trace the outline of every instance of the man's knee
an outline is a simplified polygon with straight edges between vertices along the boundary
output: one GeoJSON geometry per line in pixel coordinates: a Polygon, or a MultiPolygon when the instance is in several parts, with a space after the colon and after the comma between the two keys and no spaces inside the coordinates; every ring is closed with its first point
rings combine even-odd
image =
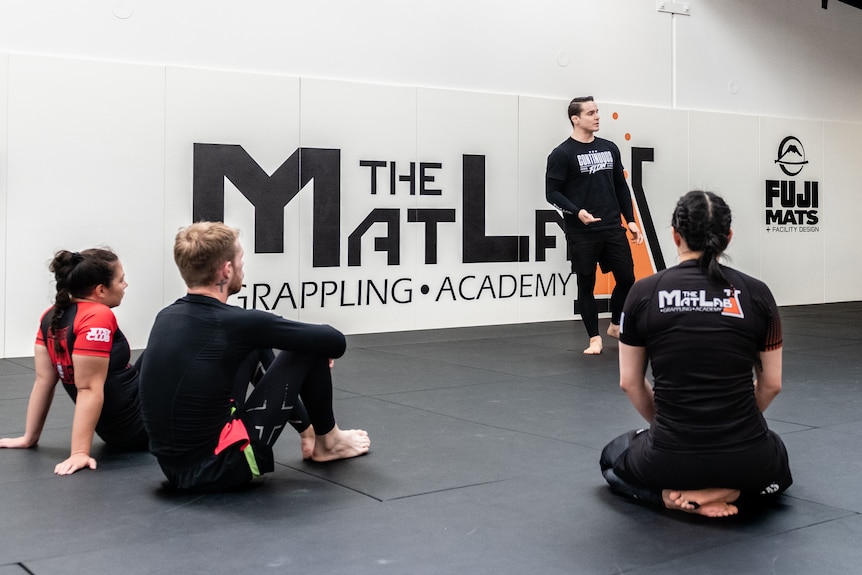
{"type": "Polygon", "coordinates": [[[576,274],[576,282],[579,292],[584,291],[588,291],[591,295],[594,290],[596,282],[596,274],[594,268],[592,271],[583,273],[576,274]]]}
{"type": "Polygon", "coordinates": [[[615,284],[622,289],[629,289],[635,282],[635,277],[633,268],[623,268],[613,271],[615,284]]]}

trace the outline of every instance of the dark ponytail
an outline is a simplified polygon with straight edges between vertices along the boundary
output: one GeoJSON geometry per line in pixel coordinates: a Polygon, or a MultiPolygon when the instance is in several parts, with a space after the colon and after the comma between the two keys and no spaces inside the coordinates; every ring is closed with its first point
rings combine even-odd
{"type": "MultiPolygon", "coordinates": [[[[95,248],[78,252],[72,252],[65,250],[58,251],[48,266],[50,271],[54,273],[56,284],[56,292],[53,313],[50,324],[52,331],[56,334],[59,329],[61,318],[72,302],[72,298],[87,298],[98,285],[111,286],[115,274],[118,256],[109,249],[95,248]]],[[[59,340],[55,339],[55,349],[60,353],[62,348],[59,340]]]]}
{"type": "Polygon", "coordinates": [[[699,268],[707,272],[712,281],[722,284],[728,284],[722,272],[718,260],[727,247],[730,240],[731,218],[731,210],[721,197],[711,192],[703,191],[691,191],[680,198],[675,208],[672,219],[672,226],[684,239],[690,250],[703,252],[698,261],[699,268]]]}

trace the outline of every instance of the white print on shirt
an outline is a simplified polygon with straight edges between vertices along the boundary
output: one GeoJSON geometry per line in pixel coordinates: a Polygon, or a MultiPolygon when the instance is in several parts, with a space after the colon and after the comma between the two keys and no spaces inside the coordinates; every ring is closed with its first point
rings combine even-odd
{"type": "Polygon", "coordinates": [[[577,156],[581,173],[586,173],[593,174],[599,171],[604,170],[613,169],[613,157],[610,151],[592,151],[585,154],[580,154],[577,156]]]}
{"type": "Polygon", "coordinates": [[[85,338],[87,341],[98,342],[111,342],[111,329],[105,328],[91,327],[88,332],[85,338]]]}
{"type": "Polygon", "coordinates": [[[738,297],[740,290],[732,289],[723,289],[725,297],[708,297],[705,290],[660,290],[658,294],[658,308],[661,313],[678,312],[719,312],[723,315],[731,317],[743,318],[744,316],[738,297]]]}
{"type": "Polygon", "coordinates": [[[777,483],[772,483],[760,492],[760,495],[770,495],[775,493],[779,491],[780,487],[777,483]]]}

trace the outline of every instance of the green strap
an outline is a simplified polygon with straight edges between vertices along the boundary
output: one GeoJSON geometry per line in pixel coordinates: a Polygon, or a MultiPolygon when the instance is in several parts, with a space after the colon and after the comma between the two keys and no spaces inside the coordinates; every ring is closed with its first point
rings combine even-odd
{"type": "MultiPolygon", "coordinates": [[[[246,458],[247,463],[249,467],[253,477],[259,477],[261,474],[250,441],[243,450],[242,450],[246,458]]],[[[231,408],[231,416],[236,412],[236,407],[234,404],[231,408]]]]}
{"type": "Polygon", "coordinates": [[[259,477],[261,474],[250,442],[243,450],[245,456],[253,477],[259,477]]]}

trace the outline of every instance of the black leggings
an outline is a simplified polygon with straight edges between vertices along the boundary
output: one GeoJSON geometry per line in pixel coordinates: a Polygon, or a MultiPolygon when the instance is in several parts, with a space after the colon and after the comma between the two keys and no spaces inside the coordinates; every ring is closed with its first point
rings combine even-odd
{"type": "Polygon", "coordinates": [[[316,435],[326,434],[336,426],[332,407],[332,385],[329,358],[289,351],[281,351],[277,356],[270,350],[260,350],[251,353],[240,368],[234,386],[234,397],[240,417],[253,440],[269,446],[273,445],[288,423],[299,433],[313,425],[316,435]],[[254,389],[247,396],[249,385],[254,389]]]}
{"type": "Polygon", "coordinates": [[[598,317],[598,309],[594,295],[596,279],[596,265],[600,264],[603,272],[611,272],[616,283],[610,299],[611,323],[619,324],[625,299],[635,280],[632,256],[625,231],[621,228],[580,234],[570,234],[567,238],[569,253],[572,263],[572,272],[576,274],[578,291],[578,310],[590,338],[599,336],[598,317]]]}

